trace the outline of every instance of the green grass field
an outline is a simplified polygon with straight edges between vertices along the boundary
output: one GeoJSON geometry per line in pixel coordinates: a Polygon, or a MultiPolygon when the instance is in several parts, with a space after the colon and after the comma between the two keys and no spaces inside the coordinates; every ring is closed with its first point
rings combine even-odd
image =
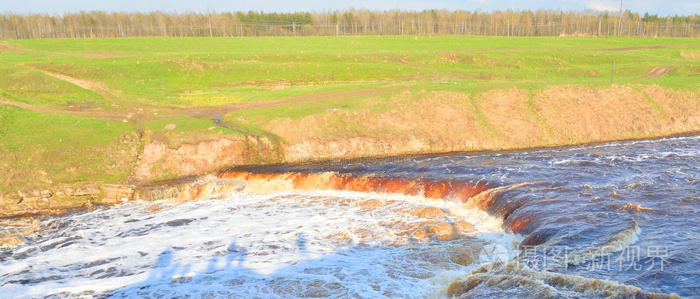
{"type": "Polygon", "coordinates": [[[275,119],[295,119],[324,113],[331,109],[366,109],[375,113],[392,109],[391,97],[407,91],[417,97],[422,93],[445,91],[473,94],[512,88],[534,91],[557,85],[573,85],[600,88],[610,86],[611,66],[615,62],[615,85],[654,85],[697,93],[700,89],[700,42],[692,39],[660,38],[535,38],[436,36],[367,36],[362,37],[173,38],[20,40],[0,42],[0,105],[0,171],[8,174],[0,189],[11,190],[33,185],[27,177],[48,173],[49,178],[36,186],[93,179],[108,182],[125,181],[135,159],[129,154],[112,154],[128,134],[149,130],[170,139],[171,146],[188,141],[187,136],[263,135],[278,139],[259,125],[275,119]],[[231,128],[213,127],[213,117],[221,117],[231,128]],[[165,133],[163,127],[170,123],[178,125],[174,131],[165,133]],[[131,162],[114,163],[115,156],[131,162]],[[118,165],[106,170],[104,165],[118,165]]]}

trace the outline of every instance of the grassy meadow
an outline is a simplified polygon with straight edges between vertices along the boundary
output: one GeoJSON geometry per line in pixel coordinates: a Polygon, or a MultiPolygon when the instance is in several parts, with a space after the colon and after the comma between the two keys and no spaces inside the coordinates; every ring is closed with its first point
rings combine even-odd
{"type": "MultiPolygon", "coordinates": [[[[418,104],[431,95],[449,93],[466,95],[466,99],[455,100],[456,105],[477,105],[481,94],[515,88],[530,97],[558,85],[602,89],[611,87],[611,68],[614,61],[614,85],[643,91],[646,85],[695,94],[700,93],[700,43],[693,39],[671,38],[624,38],[564,37],[554,38],[440,36],[366,36],[356,37],[166,38],[102,39],[49,39],[0,42],[0,172],[6,174],[0,181],[0,192],[82,181],[125,182],[130,180],[140,152],[147,142],[140,132],[151,131],[149,137],[164,141],[173,149],[184,143],[223,137],[264,136],[276,142],[288,143],[291,137],[270,129],[273,124],[293,124],[295,120],[341,111],[378,115],[405,108],[396,97],[418,104]]],[[[343,137],[364,135],[362,126],[346,122],[315,133],[343,137]]],[[[480,107],[473,115],[477,124],[488,132],[498,126],[480,107]]],[[[373,136],[392,135],[391,128],[377,128],[373,136]]],[[[649,97],[652,108],[657,103],[649,97]]]]}

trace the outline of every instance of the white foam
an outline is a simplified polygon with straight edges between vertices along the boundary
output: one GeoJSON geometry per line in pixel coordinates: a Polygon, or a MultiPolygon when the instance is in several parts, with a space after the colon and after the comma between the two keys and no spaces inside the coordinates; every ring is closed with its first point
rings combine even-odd
{"type": "Polygon", "coordinates": [[[73,295],[85,292],[108,293],[129,297],[168,296],[185,293],[201,296],[230,297],[299,297],[324,294],[339,297],[432,297],[441,294],[454,277],[472,270],[476,265],[456,265],[445,252],[456,252],[475,243],[498,243],[512,249],[516,248],[521,238],[503,231],[501,221],[481,211],[463,209],[460,204],[409,196],[332,191],[302,193],[296,192],[266,195],[232,194],[225,200],[205,200],[178,205],[163,202],[154,204],[162,210],[153,212],[153,203],[128,203],[112,208],[45,221],[45,235],[17,250],[12,257],[0,263],[0,284],[5,297],[37,297],[55,294],[73,295]],[[401,232],[402,224],[418,223],[426,219],[399,212],[404,208],[435,206],[447,211],[453,221],[461,220],[474,224],[475,229],[467,239],[421,242],[401,232]],[[373,209],[346,203],[350,201],[370,198],[393,202],[373,209]]]}
{"type": "Polygon", "coordinates": [[[579,265],[609,253],[617,252],[621,251],[630,246],[638,241],[642,231],[640,227],[635,222],[632,227],[622,231],[610,238],[606,243],[599,247],[572,253],[568,256],[568,263],[572,265],[579,265]]]}

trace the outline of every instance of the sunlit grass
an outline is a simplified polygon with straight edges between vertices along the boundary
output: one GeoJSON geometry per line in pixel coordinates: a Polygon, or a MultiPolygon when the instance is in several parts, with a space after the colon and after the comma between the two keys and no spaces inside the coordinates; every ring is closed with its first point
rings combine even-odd
{"type": "MultiPolygon", "coordinates": [[[[611,67],[615,61],[615,83],[656,84],[676,88],[698,88],[694,81],[698,72],[689,71],[690,66],[699,62],[680,56],[681,50],[690,53],[700,48],[697,42],[689,39],[615,38],[521,38],[442,36],[428,37],[392,36],[368,37],[293,37],[196,39],[182,38],[103,39],[79,40],[31,40],[10,42],[15,46],[34,51],[25,53],[1,52],[0,58],[14,63],[94,81],[120,92],[126,98],[136,102],[179,107],[220,105],[239,102],[261,101],[323,91],[327,85],[332,90],[355,89],[359,83],[380,85],[398,82],[460,81],[488,89],[492,85],[508,84],[533,88],[564,84],[605,85],[610,83],[611,67]],[[657,65],[676,65],[675,70],[664,77],[653,80],[639,79],[657,65]],[[614,49],[641,47],[624,51],[610,51],[614,49]]],[[[54,95],[59,98],[74,98],[83,91],[75,90],[54,95]]],[[[21,97],[22,92],[1,88],[7,96],[21,97]]]]}
{"type": "Polygon", "coordinates": [[[40,113],[9,106],[0,107],[0,170],[3,174],[0,190],[13,190],[27,186],[47,186],[57,182],[100,181],[119,181],[125,179],[135,159],[129,152],[131,144],[126,142],[120,144],[119,140],[132,133],[134,128],[131,124],[106,121],[89,117],[50,113],[40,113]],[[43,174],[50,174],[51,180],[42,179],[43,174]]]}
{"type": "Polygon", "coordinates": [[[222,116],[230,128],[217,127],[212,121],[213,115],[189,117],[184,112],[167,119],[120,120],[124,115],[108,120],[91,117],[36,112],[0,105],[0,147],[3,157],[0,167],[15,182],[25,182],[18,177],[37,175],[44,171],[60,182],[86,180],[121,181],[129,175],[129,168],[112,160],[130,156],[128,142],[121,140],[126,135],[149,131],[164,138],[173,148],[182,142],[194,142],[201,136],[264,136],[272,140],[284,141],[263,130],[261,124],[277,119],[295,119],[339,109],[368,111],[372,114],[394,109],[396,98],[415,101],[432,92],[455,92],[471,95],[466,104],[473,105],[476,121],[488,128],[488,123],[478,111],[477,95],[492,90],[517,88],[531,93],[556,85],[573,85],[597,88],[609,86],[614,61],[614,83],[621,85],[654,85],[697,92],[700,87],[700,43],[693,39],[671,38],[588,38],[433,36],[361,36],[354,37],[174,38],[60,39],[3,41],[10,49],[0,48],[0,97],[27,104],[59,109],[136,109],[141,108],[154,114],[159,107],[179,109],[260,103],[283,103],[276,105],[236,109],[222,116]],[[101,93],[46,74],[61,74],[99,86],[101,93]],[[644,75],[656,66],[673,66],[667,74],[657,78],[644,75]],[[163,129],[171,123],[177,126],[172,130],[163,129]]]}

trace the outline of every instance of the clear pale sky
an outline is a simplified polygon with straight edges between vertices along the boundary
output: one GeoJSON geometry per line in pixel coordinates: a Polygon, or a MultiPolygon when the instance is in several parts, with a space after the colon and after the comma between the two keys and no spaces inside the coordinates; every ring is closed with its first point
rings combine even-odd
{"type": "MultiPolygon", "coordinates": [[[[351,0],[341,1],[319,0],[268,0],[264,1],[250,0],[107,0],[0,0],[0,12],[29,13],[58,13],[96,10],[133,12],[138,11],[145,12],[158,10],[170,12],[183,12],[187,11],[204,12],[209,8],[213,11],[221,12],[228,11],[255,11],[276,12],[317,11],[343,9],[353,7],[358,9],[363,8],[374,10],[401,9],[405,10],[442,9],[484,10],[484,11],[512,9],[557,9],[583,11],[588,9],[602,11],[619,11],[620,0],[461,0],[436,0],[432,1],[406,0],[351,0]]],[[[652,14],[667,15],[679,15],[700,14],[700,0],[627,0],[623,2],[625,8],[640,13],[648,12],[652,14]]]]}

